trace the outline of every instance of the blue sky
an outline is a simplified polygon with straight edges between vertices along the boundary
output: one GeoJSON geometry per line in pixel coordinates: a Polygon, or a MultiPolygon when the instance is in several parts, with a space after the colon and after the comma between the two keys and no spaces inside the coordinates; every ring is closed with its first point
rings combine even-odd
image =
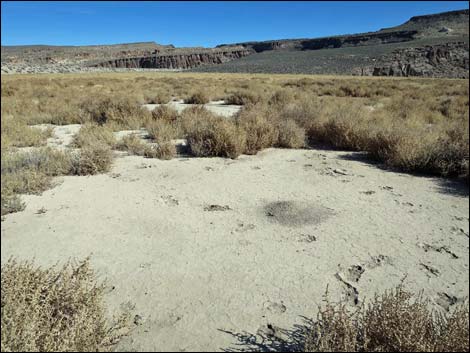
{"type": "Polygon", "coordinates": [[[67,45],[106,44],[145,41],[155,41],[162,44],[173,44],[177,46],[200,46],[211,47],[219,44],[246,41],[291,38],[307,38],[341,34],[372,31],[400,24],[408,20],[411,16],[468,8],[468,2],[464,1],[382,2],[378,1],[364,2],[254,2],[231,2],[227,1],[211,2],[155,2],[79,1],[75,2],[1,1],[1,37],[2,45],[21,45],[34,44],[67,45]]]}

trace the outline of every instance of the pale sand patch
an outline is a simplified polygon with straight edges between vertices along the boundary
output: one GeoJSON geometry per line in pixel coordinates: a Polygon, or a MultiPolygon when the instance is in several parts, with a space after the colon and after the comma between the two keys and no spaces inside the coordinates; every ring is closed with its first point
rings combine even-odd
{"type": "MultiPolygon", "coordinates": [[[[203,105],[204,107],[215,114],[226,117],[231,117],[237,113],[242,107],[238,105],[226,105],[223,100],[219,101],[213,101],[203,105]]],[[[189,107],[198,106],[194,104],[185,104],[182,99],[176,101],[172,101],[165,105],[169,106],[180,112],[189,107]]],[[[151,111],[161,104],[145,104],[142,106],[151,111]]]]}
{"type": "Polygon", "coordinates": [[[415,176],[383,170],[357,159],[358,154],[332,151],[267,149],[254,156],[242,156],[236,160],[216,158],[179,158],[167,161],[130,156],[117,158],[110,174],[85,177],[63,177],[60,185],[37,196],[23,196],[27,206],[23,212],[7,215],[2,225],[1,262],[12,256],[27,259],[35,258],[38,263],[46,265],[91,255],[91,261],[102,279],[107,279],[109,288],[107,299],[111,311],[118,309],[121,303],[131,301],[134,314],[141,316],[132,334],[119,345],[118,350],[181,351],[236,349],[237,338],[223,331],[256,333],[269,331],[268,325],[289,329],[302,322],[301,316],[314,316],[327,286],[334,301],[343,295],[351,304],[372,297],[372,293],[396,286],[406,274],[405,285],[413,291],[422,290],[442,308],[450,306],[448,298],[468,296],[469,251],[468,196],[441,189],[442,179],[415,176]],[[290,213],[297,220],[293,223],[285,222],[290,213]],[[314,222],[308,222],[308,215],[316,217],[314,222]],[[43,206],[46,213],[35,214],[43,206]]]}

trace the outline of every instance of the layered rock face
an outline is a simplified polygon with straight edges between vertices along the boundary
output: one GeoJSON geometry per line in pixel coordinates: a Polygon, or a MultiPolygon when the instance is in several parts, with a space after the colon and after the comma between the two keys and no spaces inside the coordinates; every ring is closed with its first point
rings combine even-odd
{"type": "MultiPolygon", "coordinates": [[[[418,31],[412,30],[406,30],[404,31],[396,31],[380,33],[370,33],[354,35],[328,37],[311,39],[274,40],[272,41],[236,43],[232,45],[241,46],[253,50],[258,53],[265,51],[289,49],[292,50],[317,50],[322,49],[372,45],[394,43],[409,41],[413,40],[418,31]]],[[[219,47],[224,47],[227,45],[220,45],[219,47]]]]}
{"type": "Polygon", "coordinates": [[[213,51],[200,53],[176,54],[156,54],[148,56],[128,58],[121,58],[109,60],[91,65],[93,67],[116,68],[147,68],[170,69],[188,69],[202,65],[213,64],[218,64],[243,57],[252,54],[254,51],[247,49],[237,49],[239,50],[221,51],[213,51]]]}
{"type": "Polygon", "coordinates": [[[376,76],[396,76],[405,77],[410,76],[433,77],[469,78],[469,49],[468,44],[461,42],[456,43],[452,43],[414,48],[407,48],[395,50],[392,54],[381,58],[373,68],[370,68],[362,74],[370,74],[376,76]]]}

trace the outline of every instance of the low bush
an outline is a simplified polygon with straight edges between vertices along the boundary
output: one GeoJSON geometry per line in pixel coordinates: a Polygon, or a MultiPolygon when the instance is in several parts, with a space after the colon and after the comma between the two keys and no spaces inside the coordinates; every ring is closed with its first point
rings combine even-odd
{"type": "Polygon", "coordinates": [[[310,352],[339,351],[350,352],[433,352],[450,351],[469,352],[469,313],[468,302],[459,306],[453,312],[443,314],[430,309],[430,303],[420,295],[414,295],[407,291],[401,285],[394,289],[374,298],[367,306],[363,305],[358,310],[351,312],[344,303],[332,304],[327,300],[325,307],[320,308],[317,319],[310,328],[306,340],[305,351],[310,352]]]}
{"type": "Polygon", "coordinates": [[[185,111],[183,115],[183,121],[184,131],[191,154],[198,157],[206,157],[213,156],[235,158],[239,156],[245,150],[245,136],[244,131],[237,127],[233,122],[221,117],[216,116],[203,108],[198,109],[193,109],[185,111]]]}
{"type": "Polygon", "coordinates": [[[184,103],[187,104],[204,104],[208,103],[210,99],[209,98],[205,93],[201,92],[197,92],[184,99],[184,103]]]}
{"type": "Polygon", "coordinates": [[[249,91],[238,91],[228,95],[224,100],[225,104],[234,105],[244,105],[255,104],[260,102],[262,98],[257,94],[253,93],[249,91]]]}
{"type": "Polygon", "coordinates": [[[145,149],[146,151],[147,144],[142,141],[136,134],[132,134],[130,135],[125,136],[116,144],[116,149],[123,151],[126,151],[133,155],[137,155],[141,156],[144,155],[145,149]]]}
{"type": "Polygon", "coordinates": [[[176,148],[174,144],[170,141],[159,142],[157,145],[147,145],[144,150],[142,155],[148,158],[156,158],[164,160],[170,160],[176,156],[176,148]]]}
{"type": "Polygon", "coordinates": [[[274,146],[277,142],[279,133],[276,125],[276,121],[268,121],[269,111],[264,106],[256,105],[246,109],[241,110],[237,116],[236,121],[238,125],[246,133],[246,139],[245,154],[255,154],[262,149],[274,146]]]}
{"type": "Polygon", "coordinates": [[[291,120],[282,120],[278,125],[278,139],[276,145],[277,147],[286,148],[301,148],[305,146],[305,142],[306,136],[305,129],[299,126],[295,121],[291,120]]]}
{"type": "Polygon", "coordinates": [[[36,267],[30,262],[19,262],[11,259],[1,266],[1,348],[2,352],[41,351],[101,351],[108,350],[120,340],[129,330],[129,313],[123,313],[112,323],[107,321],[104,303],[104,286],[96,281],[94,272],[91,270],[88,259],[76,265],[68,263],[62,267],[42,268],[36,267]]]}
{"type": "Polygon", "coordinates": [[[152,92],[148,92],[144,94],[144,99],[147,104],[164,104],[168,103],[171,99],[171,95],[167,91],[159,90],[160,91],[152,92]]]}
{"type": "Polygon", "coordinates": [[[116,139],[113,132],[109,127],[99,125],[92,123],[87,124],[83,125],[76,135],[74,136],[73,145],[77,147],[81,148],[99,143],[107,145],[113,148],[116,144],[116,139]]]}
{"type": "Polygon", "coordinates": [[[80,153],[73,158],[73,174],[80,175],[91,175],[100,173],[104,173],[110,170],[112,164],[113,156],[112,151],[110,147],[104,144],[100,143],[88,145],[81,149],[80,153]]]}

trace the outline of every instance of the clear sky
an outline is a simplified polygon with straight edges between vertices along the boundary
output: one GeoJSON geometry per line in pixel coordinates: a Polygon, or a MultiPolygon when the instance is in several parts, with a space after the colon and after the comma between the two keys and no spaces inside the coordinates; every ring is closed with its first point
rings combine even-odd
{"type": "Polygon", "coordinates": [[[332,35],[373,31],[403,23],[413,16],[460,9],[468,9],[468,2],[462,1],[382,2],[378,1],[362,2],[297,2],[293,1],[265,2],[220,1],[216,2],[193,1],[189,2],[103,1],[49,2],[29,1],[1,1],[1,37],[2,45],[23,45],[34,44],[67,45],[108,44],[131,42],[152,41],[162,44],[173,44],[177,46],[199,46],[212,47],[218,44],[257,40],[293,38],[308,38],[332,35]]]}

